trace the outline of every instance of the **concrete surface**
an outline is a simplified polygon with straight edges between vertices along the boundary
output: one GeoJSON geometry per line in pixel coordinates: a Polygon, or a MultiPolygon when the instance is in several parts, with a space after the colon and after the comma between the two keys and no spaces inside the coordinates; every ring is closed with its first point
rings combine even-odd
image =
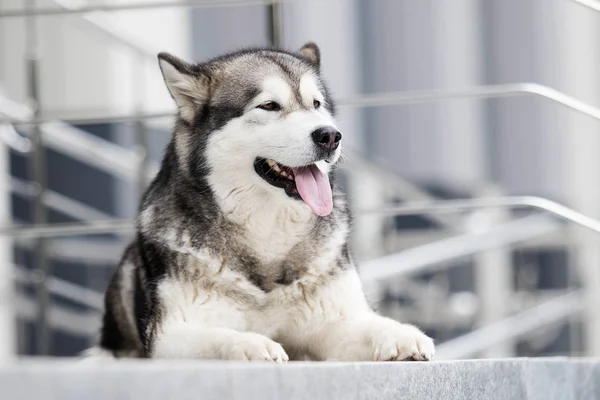
{"type": "Polygon", "coordinates": [[[204,400],[253,399],[315,400],[326,399],[478,399],[544,399],[600,399],[600,360],[549,358],[458,361],[423,363],[290,363],[286,365],[180,361],[123,361],[88,364],[70,360],[28,360],[0,368],[0,400],[54,399],[67,400],[126,399],[159,400],[172,399],[200,399],[204,400]]]}

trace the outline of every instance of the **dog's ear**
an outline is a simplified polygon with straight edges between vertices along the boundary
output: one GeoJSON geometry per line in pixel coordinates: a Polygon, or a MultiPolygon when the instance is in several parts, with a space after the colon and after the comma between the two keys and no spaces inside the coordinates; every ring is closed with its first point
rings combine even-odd
{"type": "Polygon", "coordinates": [[[319,47],[313,42],[308,42],[301,48],[299,52],[302,56],[305,59],[311,64],[318,70],[320,69],[320,64],[321,60],[319,47]]]}
{"type": "Polygon", "coordinates": [[[194,118],[195,112],[203,102],[207,100],[208,92],[208,78],[184,61],[170,54],[162,52],[158,56],[160,68],[167,87],[179,110],[181,118],[191,123],[194,118]]]}

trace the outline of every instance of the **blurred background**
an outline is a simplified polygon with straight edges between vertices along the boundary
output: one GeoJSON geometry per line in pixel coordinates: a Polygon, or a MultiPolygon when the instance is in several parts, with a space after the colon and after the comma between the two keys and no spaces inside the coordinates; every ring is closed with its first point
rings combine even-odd
{"type": "Polygon", "coordinates": [[[341,183],[349,194],[356,217],[352,244],[368,294],[385,315],[418,325],[436,339],[440,359],[524,356],[600,356],[600,107],[600,3],[593,0],[220,0],[177,1],[157,0],[0,0],[0,325],[0,362],[16,355],[72,356],[90,346],[96,338],[103,306],[102,295],[111,274],[133,232],[131,228],[140,194],[155,173],[172,127],[174,107],[161,78],[155,55],[164,50],[190,61],[200,61],[246,46],[276,46],[294,50],[311,39],[322,50],[322,71],[340,105],[338,118],[348,151],[341,169],[341,183]]]}

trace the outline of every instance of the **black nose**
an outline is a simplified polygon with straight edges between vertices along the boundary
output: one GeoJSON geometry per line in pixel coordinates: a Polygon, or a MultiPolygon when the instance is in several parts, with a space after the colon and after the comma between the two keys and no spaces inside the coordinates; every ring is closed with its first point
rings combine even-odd
{"type": "Polygon", "coordinates": [[[315,144],[320,147],[329,151],[337,149],[342,138],[342,134],[332,127],[321,127],[312,132],[312,137],[315,144]]]}

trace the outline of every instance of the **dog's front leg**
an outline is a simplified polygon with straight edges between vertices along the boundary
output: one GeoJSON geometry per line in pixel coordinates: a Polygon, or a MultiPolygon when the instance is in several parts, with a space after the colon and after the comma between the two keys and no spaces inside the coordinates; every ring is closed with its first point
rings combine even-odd
{"type": "Polygon", "coordinates": [[[401,323],[370,312],[363,315],[357,315],[350,318],[331,322],[325,325],[316,339],[318,357],[325,360],[352,361],[403,361],[407,360],[420,361],[428,361],[433,359],[434,353],[434,344],[432,339],[427,336],[414,326],[401,323]]]}
{"type": "Polygon", "coordinates": [[[314,357],[321,360],[358,361],[394,361],[413,360],[424,361],[431,360],[434,355],[434,342],[417,328],[376,314],[368,305],[356,271],[350,270],[333,282],[317,291],[307,304],[320,305],[311,307],[304,338],[310,338],[307,347],[314,357]]]}
{"type": "Polygon", "coordinates": [[[164,324],[161,328],[157,329],[150,344],[150,358],[186,358],[207,359],[269,361],[280,363],[288,361],[288,357],[281,345],[262,335],[250,332],[240,332],[228,328],[208,327],[182,322],[172,324],[164,324]]]}

